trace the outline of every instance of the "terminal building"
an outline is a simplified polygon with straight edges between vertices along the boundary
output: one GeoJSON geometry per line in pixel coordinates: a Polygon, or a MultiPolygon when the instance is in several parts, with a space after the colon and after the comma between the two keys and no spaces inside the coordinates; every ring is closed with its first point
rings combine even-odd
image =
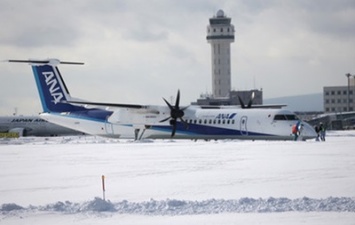
{"type": "Polygon", "coordinates": [[[311,124],[317,125],[321,122],[329,129],[336,130],[351,129],[355,129],[355,75],[347,74],[348,82],[348,86],[329,86],[323,87],[324,112],[315,117],[308,121],[311,124]]]}
{"type": "Polygon", "coordinates": [[[254,94],[253,104],[262,104],[263,101],[262,90],[231,91],[231,52],[230,47],[235,39],[235,32],[234,27],[231,23],[231,18],[227,17],[223,11],[219,10],[216,15],[209,19],[209,23],[207,27],[207,35],[206,37],[207,41],[211,46],[211,63],[212,85],[212,94],[201,95],[197,102],[191,104],[204,105],[240,105],[239,97],[245,104],[249,102],[253,92],[254,94]]]}
{"type": "Polygon", "coordinates": [[[347,112],[354,111],[355,109],[355,76],[351,77],[353,75],[347,74],[348,78],[348,86],[331,86],[325,87],[323,88],[324,110],[325,113],[347,112]]]}

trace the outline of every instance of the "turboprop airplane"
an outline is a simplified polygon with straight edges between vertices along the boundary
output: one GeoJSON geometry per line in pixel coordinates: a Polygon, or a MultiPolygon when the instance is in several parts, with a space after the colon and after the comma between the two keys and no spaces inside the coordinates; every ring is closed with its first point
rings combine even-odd
{"type": "MultiPolygon", "coordinates": [[[[290,128],[300,120],[293,112],[277,107],[272,107],[252,106],[252,99],[246,106],[241,100],[241,106],[200,106],[196,105],[180,106],[180,91],[177,92],[175,104],[171,104],[164,98],[165,106],[132,104],[124,104],[91,102],[75,99],[71,97],[58,68],[59,64],[81,65],[84,63],[68,62],[62,62],[57,59],[50,59],[46,60],[9,60],[9,62],[26,63],[31,64],[44,112],[39,115],[47,121],[72,129],[94,135],[116,138],[125,138],[138,140],[143,139],[208,139],[238,139],[261,140],[293,140],[290,128]]],[[[316,138],[316,134],[314,130],[309,124],[302,122],[303,128],[300,138],[304,140],[316,138]]]]}

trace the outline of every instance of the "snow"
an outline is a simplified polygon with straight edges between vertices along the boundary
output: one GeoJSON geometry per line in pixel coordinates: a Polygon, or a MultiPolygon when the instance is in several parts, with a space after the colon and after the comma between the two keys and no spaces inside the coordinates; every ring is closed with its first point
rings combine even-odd
{"type": "Polygon", "coordinates": [[[27,137],[16,139],[0,139],[0,224],[7,224],[124,224],[298,224],[355,224],[355,150],[353,146],[355,131],[328,132],[326,142],[318,142],[311,140],[306,142],[278,141],[190,141],[148,140],[140,142],[125,140],[108,139],[90,136],[41,138],[27,137]],[[105,200],[103,200],[101,175],[105,175],[105,200]]]}

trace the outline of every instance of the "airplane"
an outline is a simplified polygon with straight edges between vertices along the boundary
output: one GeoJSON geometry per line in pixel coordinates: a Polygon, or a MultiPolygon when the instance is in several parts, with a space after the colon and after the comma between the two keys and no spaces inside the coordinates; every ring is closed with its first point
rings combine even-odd
{"type": "Polygon", "coordinates": [[[15,115],[13,116],[0,116],[0,137],[11,137],[34,136],[41,136],[45,137],[54,136],[79,135],[83,135],[83,132],[81,132],[57,125],[57,124],[50,123],[39,116],[31,116],[15,115]]]}
{"type": "MultiPolygon", "coordinates": [[[[121,138],[138,140],[147,139],[189,139],[193,140],[202,139],[206,140],[231,139],[254,140],[294,140],[291,131],[293,125],[300,121],[294,113],[279,106],[252,106],[252,98],[246,106],[241,100],[241,106],[202,106],[196,105],[180,106],[180,91],[177,92],[175,104],[171,104],[164,98],[165,105],[120,104],[84,101],[71,96],[58,68],[59,64],[84,65],[80,62],[66,62],[55,59],[48,59],[44,60],[6,60],[13,63],[27,63],[31,65],[44,113],[40,114],[41,118],[56,124],[93,135],[115,138],[121,138]]],[[[304,140],[317,138],[313,127],[302,121],[302,131],[300,138],[304,140]]]]}

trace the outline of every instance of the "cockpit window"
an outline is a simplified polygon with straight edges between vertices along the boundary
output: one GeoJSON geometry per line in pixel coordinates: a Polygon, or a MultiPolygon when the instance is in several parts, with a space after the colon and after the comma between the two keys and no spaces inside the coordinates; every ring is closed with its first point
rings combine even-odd
{"type": "Polygon", "coordinates": [[[278,114],[274,116],[274,120],[299,120],[299,118],[294,114],[278,114]]]}

